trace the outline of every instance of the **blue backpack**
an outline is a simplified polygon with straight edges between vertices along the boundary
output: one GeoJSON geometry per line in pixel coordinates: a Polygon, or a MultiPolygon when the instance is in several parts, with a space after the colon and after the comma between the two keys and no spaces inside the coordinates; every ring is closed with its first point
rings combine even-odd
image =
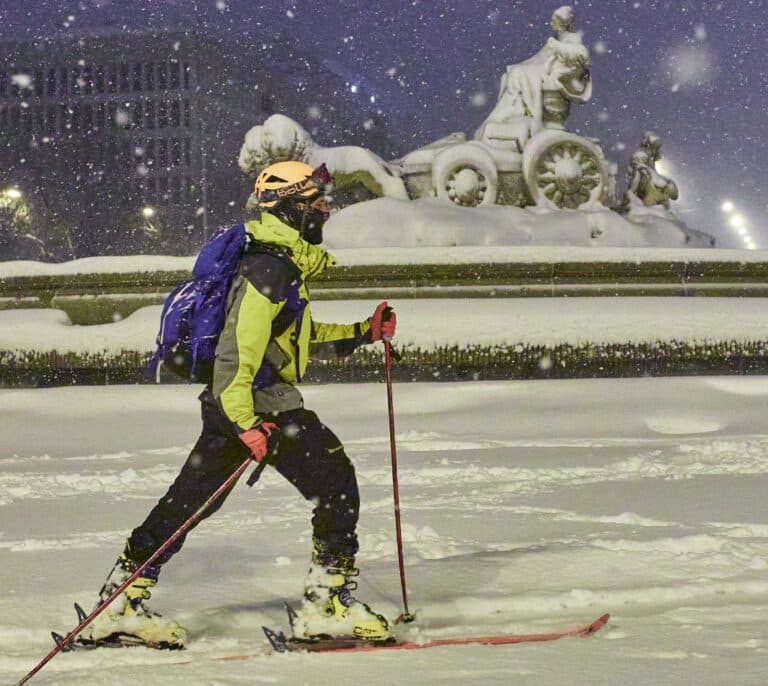
{"type": "MultiPolygon", "coordinates": [[[[242,224],[220,229],[203,247],[193,267],[192,279],[184,282],[171,292],[165,302],[161,315],[160,327],[156,340],[157,348],[148,365],[147,375],[160,384],[162,370],[167,369],[190,382],[211,383],[217,343],[225,324],[228,294],[239,267],[242,255],[250,244],[251,249],[285,258],[285,253],[273,246],[255,241],[242,224]]],[[[293,280],[288,292],[285,306],[272,324],[271,339],[281,334],[293,323],[295,327],[294,339],[298,340],[307,301],[300,297],[300,279],[293,280]]],[[[266,358],[253,381],[256,387],[264,388],[276,381],[276,371],[266,358]]]]}
{"type": "Polygon", "coordinates": [[[159,384],[162,369],[166,368],[192,382],[211,383],[216,346],[225,322],[227,296],[233,280],[237,272],[246,242],[246,230],[243,224],[220,229],[203,247],[194,265],[191,279],[182,283],[167,296],[162,312],[159,331],[156,340],[157,348],[148,365],[148,374],[159,384]]]}

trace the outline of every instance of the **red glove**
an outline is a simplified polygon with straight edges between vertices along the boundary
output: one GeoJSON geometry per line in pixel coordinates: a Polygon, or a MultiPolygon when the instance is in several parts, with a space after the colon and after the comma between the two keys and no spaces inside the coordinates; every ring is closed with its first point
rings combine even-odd
{"type": "Polygon", "coordinates": [[[388,340],[395,336],[396,324],[396,315],[393,309],[384,301],[379,304],[370,320],[371,324],[371,338],[373,342],[383,339],[388,340]]]}
{"type": "Polygon", "coordinates": [[[279,427],[273,423],[263,423],[257,427],[249,430],[239,435],[240,438],[250,450],[253,459],[258,462],[261,462],[267,454],[271,452],[276,448],[279,431],[279,427]]]}

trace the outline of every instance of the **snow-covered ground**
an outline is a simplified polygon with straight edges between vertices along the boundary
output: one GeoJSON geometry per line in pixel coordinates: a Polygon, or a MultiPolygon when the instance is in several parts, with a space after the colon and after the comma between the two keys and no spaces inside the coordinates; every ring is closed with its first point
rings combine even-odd
{"type": "MultiPolygon", "coordinates": [[[[228,686],[238,684],[531,684],[762,686],[768,673],[768,378],[689,378],[396,385],[395,394],[409,599],[420,620],[407,628],[416,639],[507,631],[540,631],[591,620],[606,611],[613,613],[609,626],[593,638],[517,646],[440,648],[424,652],[321,656],[263,656],[262,624],[283,626],[282,600],[299,601],[309,548],[309,506],[275,472],[268,471],[252,491],[240,483],[222,510],[192,533],[185,549],[166,567],[153,604],[187,624],[193,641],[185,653],[160,653],[139,649],[59,655],[31,682],[41,684],[111,686],[125,684],[228,686]],[[254,655],[238,661],[216,659],[237,654],[254,655]]],[[[52,646],[49,629],[68,630],[74,623],[73,601],[89,605],[130,529],[138,523],[172,480],[198,433],[197,387],[129,386],[0,391],[0,683],[14,683],[52,646]]],[[[307,387],[306,399],[339,434],[357,466],[363,502],[360,526],[361,596],[394,617],[401,609],[393,523],[385,395],[383,384],[307,387]]]]}

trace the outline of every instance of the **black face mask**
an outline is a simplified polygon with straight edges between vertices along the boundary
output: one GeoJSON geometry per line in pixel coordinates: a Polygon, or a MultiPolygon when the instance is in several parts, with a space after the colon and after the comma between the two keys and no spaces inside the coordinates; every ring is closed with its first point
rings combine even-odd
{"type": "Polygon", "coordinates": [[[315,245],[321,244],[323,240],[323,227],[328,218],[328,213],[307,206],[306,210],[302,213],[303,219],[300,231],[301,237],[309,243],[315,245]]]}
{"type": "Polygon", "coordinates": [[[322,244],[323,236],[322,231],[325,223],[329,217],[328,213],[311,207],[308,203],[296,203],[286,198],[269,210],[282,221],[298,231],[302,239],[313,245],[322,244]]]}

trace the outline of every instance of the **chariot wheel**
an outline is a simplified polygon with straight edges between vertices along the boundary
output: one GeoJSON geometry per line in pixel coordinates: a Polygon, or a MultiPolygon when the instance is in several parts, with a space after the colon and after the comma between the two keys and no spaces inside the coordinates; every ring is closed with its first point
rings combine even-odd
{"type": "Polygon", "coordinates": [[[608,190],[608,176],[602,152],[598,146],[585,138],[564,131],[544,131],[533,137],[527,145],[523,157],[523,173],[529,191],[535,203],[539,206],[561,209],[578,209],[601,203],[608,190]]]}
{"type": "Polygon", "coordinates": [[[498,186],[498,174],[494,160],[486,150],[476,143],[468,143],[447,148],[436,155],[432,167],[432,180],[434,192],[438,198],[448,200],[459,206],[472,207],[493,205],[496,201],[498,186]]]}

